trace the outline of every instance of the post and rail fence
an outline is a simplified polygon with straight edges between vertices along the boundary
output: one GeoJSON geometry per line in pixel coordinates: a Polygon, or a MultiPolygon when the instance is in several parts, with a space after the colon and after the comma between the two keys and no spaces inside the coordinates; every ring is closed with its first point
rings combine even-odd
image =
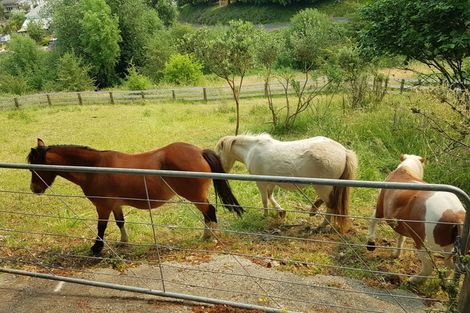
{"type": "MultiPolygon", "coordinates": [[[[77,105],[108,104],[140,104],[146,101],[204,101],[204,102],[228,99],[233,97],[231,89],[227,86],[212,86],[210,87],[194,87],[163,89],[141,90],[134,91],[126,90],[96,91],[43,93],[10,97],[0,97],[0,109],[7,109],[31,106],[77,105]]],[[[253,84],[244,84],[240,96],[242,98],[247,98],[264,97],[266,94],[266,88],[263,82],[253,84]]],[[[386,88],[401,91],[412,89],[420,85],[418,80],[391,79],[390,81],[384,79],[383,83],[387,85],[386,88]]],[[[272,82],[270,85],[270,90],[273,96],[281,96],[285,94],[282,84],[278,82],[272,82]]],[[[307,87],[314,90],[318,90],[327,83],[324,78],[315,80],[311,80],[307,87]]],[[[291,86],[287,91],[289,95],[295,92],[291,86]]]]}
{"type": "MultiPolygon", "coordinates": [[[[373,292],[362,289],[345,288],[326,283],[322,285],[305,283],[303,279],[296,281],[287,281],[280,279],[269,279],[250,272],[244,269],[240,258],[277,260],[275,258],[261,255],[255,250],[253,254],[248,255],[235,251],[224,249],[220,251],[202,251],[208,254],[220,253],[234,259],[244,270],[238,273],[231,272],[229,268],[221,268],[216,271],[205,270],[204,275],[214,274],[218,276],[231,275],[241,276],[246,283],[259,287],[260,293],[255,295],[272,300],[273,306],[267,306],[254,302],[235,301],[233,297],[225,298],[202,294],[194,294],[195,283],[183,281],[171,281],[162,274],[176,266],[178,271],[185,271],[187,268],[172,264],[158,262],[161,274],[162,289],[125,285],[74,277],[76,270],[64,275],[21,269],[21,262],[14,257],[0,257],[0,272],[18,275],[24,275],[43,279],[56,280],[83,285],[120,290],[211,304],[223,304],[248,309],[256,309],[268,312],[290,312],[301,310],[296,305],[311,305],[307,311],[311,311],[312,307],[328,307],[336,309],[369,312],[389,312],[366,306],[355,306],[358,304],[329,302],[325,299],[308,298],[309,292],[316,289],[332,293],[359,294],[383,299],[387,298],[398,307],[398,312],[412,312],[401,302],[408,301],[424,301],[431,302],[440,300],[417,296],[409,296],[394,293],[386,288],[379,292],[373,292]],[[281,294],[290,288],[299,288],[293,297],[285,297],[281,294]],[[181,286],[181,293],[170,290],[173,283],[181,286]],[[275,289],[270,288],[275,283],[282,287],[275,289]]],[[[454,186],[438,184],[420,184],[309,178],[228,174],[136,169],[38,165],[11,163],[0,163],[2,171],[20,170],[37,171],[41,170],[134,175],[149,176],[224,179],[241,183],[258,182],[272,182],[297,185],[313,185],[344,186],[360,188],[375,188],[444,191],[456,194],[461,200],[468,212],[470,208],[470,197],[462,190],[454,186]]],[[[463,284],[458,296],[458,311],[464,313],[470,306],[470,274],[469,263],[463,263],[462,258],[457,258],[454,275],[450,280],[457,284],[461,284],[461,275],[465,275],[463,284]]],[[[353,267],[327,264],[314,266],[342,268],[349,271],[356,271],[371,274],[379,281],[386,275],[410,276],[402,273],[396,273],[371,269],[356,251],[352,257],[358,257],[359,268],[353,267]]],[[[310,243],[343,245],[352,250],[359,248],[363,249],[367,246],[349,242],[342,237],[337,241],[328,241],[270,234],[270,240],[297,240],[310,243]]],[[[42,233],[31,229],[13,228],[2,225],[0,232],[7,236],[14,234],[25,234],[25,241],[33,235],[46,236],[61,236],[61,234],[42,233]]],[[[458,241],[457,254],[464,256],[469,239],[470,221],[470,214],[467,214],[461,236],[458,241]]],[[[30,214],[34,219],[49,218],[59,218],[45,213],[39,214],[24,212],[17,212],[0,206],[0,215],[30,214]]],[[[0,194],[4,196],[11,194],[15,197],[26,197],[28,192],[16,190],[11,186],[0,186],[0,194]]],[[[249,290],[237,291],[229,286],[218,287],[229,295],[246,293],[249,290]]],[[[284,261],[290,264],[308,264],[312,261],[289,259],[284,261]]],[[[245,231],[245,234],[255,237],[268,235],[245,231]]],[[[70,195],[52,194],[61,199],[67,199],[70,195]]],[[[370,216],[364,217],[355,216],[354,219],[370,219],[370,216]]],[[[140,277],[141,280],[149,280],[149,277],[140,277]]],[[[30,251],[37,259],[38,254],[30,251]]],[[[68,216],[67,220],[78,218],[68,216]]],[[[151,227],[155,227],[152,219],[151,227]]],[[[237,231],[225,230],[229,233],[237,231]]],[[[172,228],[177,226],[165,225],[172,228]]],[[[186,251],[193,251],[186,247],[186,251]]]]}

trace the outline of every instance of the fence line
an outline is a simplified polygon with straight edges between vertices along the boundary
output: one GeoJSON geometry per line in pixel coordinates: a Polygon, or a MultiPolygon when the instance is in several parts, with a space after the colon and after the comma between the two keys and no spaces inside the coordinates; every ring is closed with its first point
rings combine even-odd
{"type": "MultiPolygon", "coordinates": [[[[446,185],[393,183],[336,180],[265,176],[186,172],[128,169],[102,168],[62,166],[51,166],[24,164],[12,164],[0,163],[0,168],[15,169],[43,170],[106,173],[114,173],[140,175],[156,175],[166,177],[183,177],[227,179],[245,181],[273,181],[285,183],[352,186],[357,187],[426,190],[435,190],[453,192],[461,198],[467,210],[470,206],[470,199],[468,195],[458,188],[446,185]]],[[[293,265],[332,268],[371,273],[375,275],[393,275],[408,277],[412,275],[386,271],[372,270],[367,268],[325,264],[320,264],[303,260],[265,256],[229,251],[224,248],[222,250],[181,248],[173,245],[157,245],[158,247],[173,250],[184,251],[192,253],[229,255],[233,257],[244,257],[250,259],[261,259],[287,263],[293,265]]],[[[88,281],[74,278],[60,277],[53,274],[43,274],[12,270],[7,268],[0,268],[0,271],[48,279],[60,280],[101,287],[139,292],[143,290],[152,291],[148,294],[161,295],[162,291],[147,288],[124,286],[100,282],[88,281]]],[[[272,234],[249,232],[241,232],[223,228],[219,231],[255,236],[266,236],[270,238],[289,240],[297,240],[321,244],[331,244],[346,245],[351,248],[365,247],[366,245],[356,244],[349,242],[338,242],[272,234]]],[[[316,286],[308,283],[296,282],[290,282],[280,279],[267,279],[259,275],[254,275],[248,272],[242,274],[216,271],[215,274],[222,275],[237,275],[258,281],[268,281],[295,285],[307,288],[314,288],[346,292],[363,293],[362,290],[346,290],[329,286],[316,286]]],[[[291,299],[264,289],[262,293],[256,293],[256,296],[267,296],[274,301],[276,299],[286,301],[305,302],[309,304],[336,308],[351,309],[358,311],[378,312],[368,308],[354,308],[333,303],[326,303],[300,299],[291,299]]],[[[191,299],[195,301],[220,304],[225,303],[226,300],[170,292],[163,290],[164,295],[181,299],[191,299]]],[[[68,235],[40,232],[32,230],[11,229],[1,228],[0,232],[7,233],[13,232],[17,233],[34,234],[41,236],[57,236],[64,237],[68,235]]],[[[257,308],[269,312],[286,312],[281,308],[272,308],[237,302],[229,301],[229,305],[247,308],[257,308]]],[[[399,303],[399,299],[409,298],[422,301],[423,297],[402,297],[392,294],[388,290],[384,293],[363,292],[375,296],[390,297],[399,303]]],[[[203,229],[194,227],[182,227],[152,223],[134,222],[136,224],[157,227],[166,226],[173,230],[203,229]]],[[[208,289],[208,287],[182,283],[178,281],[166,280],[167,283],[180,285],[191,288],[203,288],[208,289]]],[[[44,214],[26,213],[36,218],[55,218],[67,220],[72,218],[66,217],[48,216],[44,214]]],[[[467,214],[466,223],[464,227],[463,239],[468,238],[468,223],[470,214],[467,214]]],[[[88,256],[62,254],[57,254],[64,257],[91,258],[88,256]]],[[[149,243],[137,244],[133,243],[132,246],[144,246],[155,247],[155,243],[149,243]]],[[[0,210],[0,214],[22,214],[18,212],[5,210],[0,210]]],[[[181,267],[176,265],[158,263],[162,268],[181,267]]],[[[97,221],[93,219],[76,217],[75,220],[88,221],[97,221]]],[[[15,263],[14,259],[1,258],[2,262],[15,263]]],[[[117,259],[123,262],[136,262],[136,260],[130,260],[121,257],[117,259]]],[[[0,190],[0,195],[8,192],[15,193],[15,191],[0,190]]],[[[85,238],[82,235],[81,240],[94,240],[94,238],[85,238]]],[[[67,195],[53,195],[62,199],[67,195]]],[[[225,290],[225,292],[237,293],[237,291],[225,290]]],[[[429,301],[439,301],[436,299],[425,299],[429,301]]],[[[13,247],[9,248],[25,249],[23,247],[13,247]]],[[[24,195],[24,192],[19,191],[16,193],[24,195]]],[[[202,271],[199,269],[189,269],[187,270],[202,271]]],[[[466,242],[462,242],[461,246],[466,246],[466,242]]],[[[294,211],[307,214],[310,212],[294,211]]],[[[108,258],[99,258],[103,261],[108,258]]],[[[213,288],[222,291],[222,288],[213,288]]],[[[364,217],[365,220],[371,217],[364,217]]],[[[163,275],[160,280],[164,280],[163,275]]],[[[114,241],[106,240],[111,243],[114,241]]],[[[113,256],[112,260],[116,260],[113,256]]]]}
{"type": "MultiPolygon", "coordinates": [[[[170,101],[174,100],[189,101],[210,101],[228,99],[233,97],[231,89],[227,86],[207,86],[205,87],[192,87],[165,89],[158,89],[131,91],[123,90],[101,91],[66,92],[48,93],[42,93],[29,95],[10,97],[0,97],[0,109],[5,109],[18,108],[28,106],[53,106],[64,105],[121,104],[140,104],[147,100],[154,101],[170,101]]],[[[264,97],[266,94],[266,89],[264,83],[257,83],[253,84],[243,84],[240,96],[242,98],[264,97]]],[[[386,88],[399,90],[402,92],[409,89],[413,89],[415,85],[420,85],[421,81],[412,79],[404,80],[391,79],[386,88]]],[[[281,83],[273,81],[270,85],[270,91],[273,96],[285,95],[285,91],[281,83]]],[[[312,91],[318,90],[326,84],[325,79],[309,80],[307,87],[312,91]]],[[[288,90],[289,95],[295,92],[291,84],[288,90]]]]}

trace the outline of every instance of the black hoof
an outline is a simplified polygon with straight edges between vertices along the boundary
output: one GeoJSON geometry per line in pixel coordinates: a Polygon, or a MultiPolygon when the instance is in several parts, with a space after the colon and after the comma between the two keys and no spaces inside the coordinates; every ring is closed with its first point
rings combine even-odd
{"type": "Polygon", "coordinates": [[[374,251],[376,249],[375,242],[371,241],[368,241],[367,246],[367,250],[370,251],[374,251]]]}
{"type": "Polygon", "coordinates": [[[92,246],[90,251],[93,256],[100,256],[104,245],[102,241],[98,241],[92,246]]]}

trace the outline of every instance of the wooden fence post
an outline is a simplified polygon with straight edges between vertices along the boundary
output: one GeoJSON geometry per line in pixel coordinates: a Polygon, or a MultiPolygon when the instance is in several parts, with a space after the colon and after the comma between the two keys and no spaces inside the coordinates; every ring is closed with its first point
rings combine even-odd
{"type": "Polygon", "coordinates": [[[52,102],[49,94],[46,94],[48,105],[51,106],[52,104],[52,102]]]}
{"type": "Polygon", "coordinates": [[[141,98],[144,99],[145,99],[145,96],[144,91],[141,91],[141,98]]]}
{"type": "Polygon", "coordinates": [[[19,101],[17,97],[14,98],[15,107],[18,108],[19,108],[20,104],[19,106],[19,101]]]}
{"type": "Polygon", "coordinates": [[[207,92],[205,87],[203,87],[203,99],[206,103],[207,101],[207,92]]]}
{"type": "Polygon", "coordinates": [[[81,94],[79,93],[77,93],[79,104],[80,105],[82,105],[83,104],[81,94]]]}
{"type": "Polygon", "coordinates": [[[111,92],[109,92],[110,99],[110,103],[114,105],[115,104],[113,96],[113,93],[111,92]]]}
{"type": "Polygon", "coordinates": [[[175,100],[176,100],[176,97],[175,90],[172,90],[172,99],[175,100]]]}
{"type": "Polygon", "coordinates": [[[405,80],[403,79],[402,78],[400,85],[400,93],[403,93],[404,89],[405,80]]]}

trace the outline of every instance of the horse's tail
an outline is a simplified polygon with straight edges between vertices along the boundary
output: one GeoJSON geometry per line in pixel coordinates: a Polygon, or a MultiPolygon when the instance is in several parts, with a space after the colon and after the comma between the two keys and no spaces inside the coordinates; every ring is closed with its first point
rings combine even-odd
{"type": "MultiPolygon", "coordinates": [[[[235,211],[240,217],[244,211],[243,206],[242,208],[233,194],[229,184],[227,180],[213,179],[214,188],[216,193],[220,198],[224,207],[231,211],[235,211]]],[[[205,149],[202,151],[202,155],[209,165],[212,172],[217,173],[226,173],[223,169],[221,161],[218,155],[213,151],[209,149],[205,149]]]]}
{"type": "MultiPolygon", "coordinates": [[[[329,204],[330,208],[336,209],[335,213],[339,215],[332,217],[333,222],[339,226],[341,232],[343,233],[347,232],[350,226],[350,222],[348,217],[349,213],[349,205],[350,199],[351,187],[338,186],[334,186],[332,191],[330,195],[329,204]]],[[[354,151],[350,150],[346,150],[346,157],[345,168],[340,178],[338,179],[354,179],[355,175],[358,165],[357,157],[354,151]]]]}

